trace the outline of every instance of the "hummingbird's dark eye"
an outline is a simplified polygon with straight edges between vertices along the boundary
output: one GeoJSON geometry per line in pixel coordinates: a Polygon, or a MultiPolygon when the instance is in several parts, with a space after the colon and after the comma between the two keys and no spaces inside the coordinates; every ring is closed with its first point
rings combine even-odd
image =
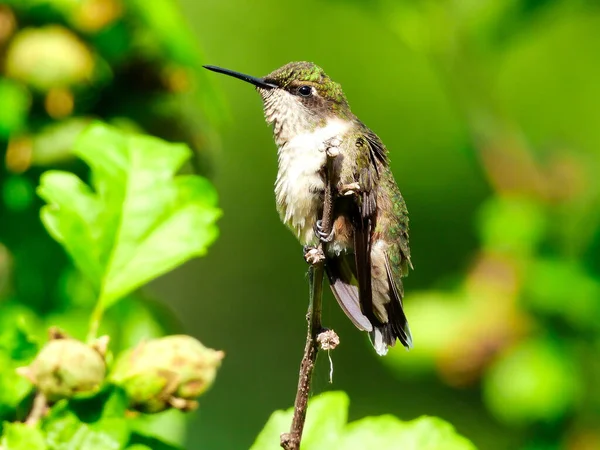
{"type": "Polygon", "coordinates": [[[298,87],[298,92],[301,96],[306,97],[310,96],[312,92],[312,90],[311,86],[305,85],[298,87]]]}

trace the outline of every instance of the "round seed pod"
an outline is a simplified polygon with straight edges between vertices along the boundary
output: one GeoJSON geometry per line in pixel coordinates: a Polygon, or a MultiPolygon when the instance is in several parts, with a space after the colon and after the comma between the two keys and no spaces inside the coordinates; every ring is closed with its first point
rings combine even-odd
{"type": "Polygon", "coordinates": [[[118,359],[110,377],[111,381],[123,388],[129,397],[131,407],[142,412],[151,413],[159,412],[172,407],[183,410],[191,410],[197,407],[196,399],[212,385],[225,353],[207,348],[194,338],[184,335],[174,335],[143,342],[133,349],[126,352],[118,359]]]}
{"type": "Polygon", "coordinates": [[[64,398],[69,398],[80,395],[89,395],[98,391],[105,377],[106,371],[106,364],[99,348],[95,346],[89,346],[80,341],[69,338],[58,338],[50,341],[44,346],[30,366],[19,368],[18,372],[29,379],[36,386],[37,390],[45,395],[49,402],[54,402],[64,398]]]}

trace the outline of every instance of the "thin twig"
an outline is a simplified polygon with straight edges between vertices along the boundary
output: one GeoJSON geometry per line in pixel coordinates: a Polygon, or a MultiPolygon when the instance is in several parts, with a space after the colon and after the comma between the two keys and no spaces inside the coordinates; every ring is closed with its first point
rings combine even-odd
{"type": "MultiPolygon", "coordinates": [[[[310,289],[309,306],[307,314],[308,329],[304,353],[301,363],[298,385],[294,408],[294,415],[289,433],[283,433],[280,437],[280,446],[286,450],[299,450],[305,420],[312,375],[318,354],[318,336],[323,331],[321,321],[324,266],[324,261],[320,261],[309,268],[309,283],[310,289]]],[[[332,177],[334,157],[328,154],[327,160],[322,225],[323,230],[328,233],[332,230],[333,210],[332,177]]],[[[326,253],[326,244],[319,242],[318,249],[326,253]]]]}

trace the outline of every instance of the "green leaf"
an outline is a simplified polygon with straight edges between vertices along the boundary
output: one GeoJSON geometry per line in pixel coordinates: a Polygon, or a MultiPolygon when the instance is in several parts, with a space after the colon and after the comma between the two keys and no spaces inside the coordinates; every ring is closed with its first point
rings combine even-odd
{"type": "Polygon", "coordinates": [[[132,421],[131,427],[133,431],[141,435],[151,438],[159,439],[166,444],[177,446],[183,445],[186,435],[186,429],[187,419],[186,414],[181,411],[174,409],[155,414],[141,414],[132,421]]]}
{"type": "Polygon", "coordinates": [[[348,425],[341,441],[336,448],[343,450],[376,450],[390,448],[398,448],[404,450],[475,450],[475,446],[465,438],[457,434],[450,424],[438,418],[432,417],[421,417],[409,422],[404,422],[391,415],[385,415],[378,417],[368,417],[348,425]]]}
{"type": "Polygon", "coordinates": [[[124,390],[119,387],[115,386],[110,386],[110,393],[103,406],[102,415],[103,418],[117,418],[124,417],[126,413],[129,403],[127,396],[124,390]]]}
{"type": "Polygon", "coordinates": [[[1,442],[1,448],[4,450],[46,450],[47,446],[42,433],[38,428],[26,425],[22,423],[4,423],[3,429],[4,431],[1,442]]]}
{"type": "Polygon", "coordinates": [[[109,418],[120,418],[125,417],[129,402],[125,392],[119,387],[112,385],[106,385],[101,391],[92,397],[76,398],[71,398],[68,402],[66,406],[71,412],[75,414],[80,421],[88,423],[92,423],[109,418]]]}
{"type": "MultiPolygon", "coordinates": [[[[267,450],[272,449],[274,450],[279,447],[279,438],[282,433],[289,431],[290,425],[292,420],[293,412],[292,408],[285,411],[276,411],[272,413],[264,428],[262,430],[255,441],[250,450],[267,450]]],[[[307,417],[307,419],[311,417],[310,412],[307,417]]]]}
{"type": "Polygon", "coordinates": [[[154,137],[125,134],[103,124],[95,124],[83,132],[73,151],[92,168],[92,189],[71,173],[50,170],[42,175],[38,194],[49,203],[41,211],[42,221],[51,235],[64,246],[79,268],[92,282],[99,293],[101,307],[106,308],[141,285],[181,264],[192,257],[203,255],[217,236],[218,230],[214,223],[219,216],[216,192],[210,183],[202,177],[189,175],[173,176],[192,153],[185,145],[167,143],[154,137]]]}
{"type": "MultiPolygon", "coordinates": [[[[467,439],[457,434],[451,425],[441,419],[430,417],[424,417],[408,422],[401,421],[393,416],[368,417],[346,425],[349,400],[345,392],[328,392],[315,397],[309,401],[307,417],[302,439],[302,450],[322,450],[334,448],[341,450],[376,450],[390,448],[400,448],[404,450],[473,450],[476,448],[467,439]]],[[[279,448],[280,434],[289,431],[294,409],[274,412],[250,450],[274,450],[279,448]]]]}
{"type": "Polygon", "coordinates": [[[310,410],[312,416],[307,419],[305,426],[306,435],[304,441],[309,449],[330,449],[332,443],[336,442],[347,421],[348,414],[349,400],[348,396],[344,392],[338,391],[336,392],[328,392],[321,395],[313,400],[310,410]]]}
{"type": "Polygon", "coordinates": [[[106,418],[92,424],[83,423],[73,412],[69,410],[67,402],[61,402],[54,407],[48,417],[44,419],[43,429],[46,433],[47,441],[50,450],[113,450],[124,449],[129,440],[130,432],[126,419],[122,418],[106,418]]]}

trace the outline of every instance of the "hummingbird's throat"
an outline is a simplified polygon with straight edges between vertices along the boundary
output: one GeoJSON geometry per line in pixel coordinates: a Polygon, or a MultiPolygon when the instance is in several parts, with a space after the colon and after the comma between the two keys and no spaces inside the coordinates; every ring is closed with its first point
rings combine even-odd
{"type": "Polygon", "coordinates": [[[297,97],[282,89],[258,89],[263,101],[265,118],[268,124],[272,124],[275,142],[280,147],[298,135],[311,132],[326,124],[326,118],[318,115],[304,106],[297,97]]]}

